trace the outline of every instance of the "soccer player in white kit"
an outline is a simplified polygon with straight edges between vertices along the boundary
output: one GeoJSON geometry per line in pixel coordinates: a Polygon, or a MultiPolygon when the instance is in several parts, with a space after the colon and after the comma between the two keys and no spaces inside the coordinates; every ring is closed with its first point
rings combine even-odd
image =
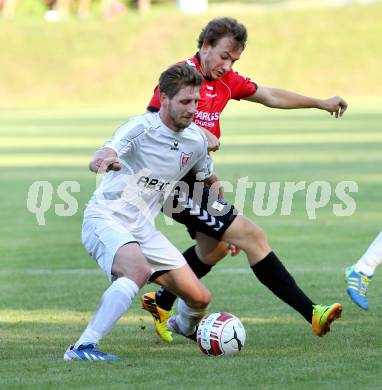
{"type": "Polygon", "coordinates": [[[360,259],[352,266],[347,268],[345,272],[345,275],[347,283],[347,291],[352,301],[364,310],[368,310],[367,290],[370,282],[378,265],[382,263],[382,232],[381,231],[360,259]]]}
{"type": "MultiPolygon", "coordinates": [[[[314,333],[320,337],[328,333],[332,322],[341,317],[342,306],[339,302],[328,306],[314,303],[299,287],[292,276],[283,265],[269,245],[266,235],[262,228],[235,210],[234,206],[219,197],[219,192],[199,182],[191,191],[192,182],[187,195],[181,188],[168,196],[163,204],[164,213],[178,221],[184,219],[190,222],[190,226],[197,231],[205,232],[208,237],[229,243],[244,251],[251,267],[261,268],[261,272],[256,275],[262,283],[272,288],[272,292],[294,308],[299,308],[299,311],[311,326],[314,333]]],[[[173,317],[172,312],[165,321],[159,321],[161,328],[156,332],[163,338],[160,329],[169,333],[174,332],[190,338],[194,339],[196,327],[189,321],[190,326],[185,326],[186,321],[178,316],[173,317]]],[[[114,155],[110,155],[110,148],[104,147],[95,153],[89,167],[91,171],[97,172],[102,165],[110,166],[114,155]]],[[[167,180],[141,174],[131,182],[150,187],[158,187],[162,189],[167,186],[167,180]]],[[[152,156],[156,155],[156,161],[160,166],[163,160],[170,158],[175,150],[179,152],[180,145],[177,140],[173,140],[173,145],[164,151],[159,148],[156,154],[152,149],[147,150],[152,156]]],[[[179,154],[179,162],[181,166],[196,156],[190,150],[186,150],[179,154]]],[[[165,265],[161,264],[151,276],[149,280],[156,280],[163,277],[167,270],[165,265]]],[[[186,307],[181,300],[177,311],[181,314],[186,312],[195,317],[186,307]]],[[[109,200],[114,198],[120,189],[115,188],[105,194],[109,200]]],[[[176,117],[173,104],[165,107],[166,111],[176,117]]],[[[138,127],[130,137],[135,140],[143,129],[138,127]]],[[[206,184],[211,184],[210,175],[212,169],[208,169],[206,184]]],[[[190,183],[185,179],[175,187],[190,183]]],[[[173,164],[167,164],[166,169],[173,170],[173,164]]],[[[137,196],[135,201],[142,201],[141,197],[137,196]]],[[[170,173],[163,172],[164,179],[170,173]]],[[[139,158],[146,159],[145,153],[139,158]]],[[[184,65],[196,69],[187,63],[184,65]]],[[[142,118],[151,118],[148,114],[142,118]]],[[[163,286],[163,280],[158,280],[163,286]]],[[[183,288],[183,281],[179,280],[183,288]]],[[[159,113],[163,112],[161,106],[159,113]]],[[[151,138],[156,138],[154,133],[151,138]]],[[[126,152],[122,147],[122,153],[126,152]]],[[[136,232],[134,239],[138,237],[136,232]]],[[[161,263],[166,259],[160,259],[161,263]]],[[[79,340],[76,345],[81,344],[79,340]]],[[[197,166],[197,170],[202,168],[197,166]]]]}
{"type": "Polygon", "coordinates": [[[166,271],[155,280],[181,297],[176,323],[181,332],[186,335],[194,332],[196,325],[204,315],[211,298],[209,291],[193,273],[182,255],[154,226],[154,220],[161,208],[163,200],[172,190],[176,183],[190,170],[206,179],[210,174],[207,153],[207,141],[202,131],[192,121],[197,107],[202,79],[198,72],[188,65],[175,65],[162,73],[159,82],[162,108],[158,113],[148,113],[135,118],[120,127],[106,144],[109,159],[103,167],[108,171],[85,209],[82,231],[82,241],[87,251],[107,274],[111,284],[101,298],[99,306],[84,332],[73,346],[69,347],[64,355],[64,360],[119,360],[118,356],[100,352],[97,347],[100,339],[109,333],[119,319],[128,309],[134,297],[154,272],[166,271]]]}

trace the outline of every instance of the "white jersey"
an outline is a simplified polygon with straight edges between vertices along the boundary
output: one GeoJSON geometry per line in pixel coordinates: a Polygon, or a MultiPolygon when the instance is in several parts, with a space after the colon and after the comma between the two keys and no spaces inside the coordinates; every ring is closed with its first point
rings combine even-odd
{"type": "Polygon", "coordinates": [[[175,184],[191,170],[202,179],[208,177],[212,174],[207,153],[207,139],[199,127],[193,123],[181,132],[175,132],[163,124],[158,113],[148,113],[132,119],[117,129],[113,136],[104,146],[111,148],[117,153],[122,167],[121,171],[109,171],[104,177],[92,197],[85,212],[85,217],[95,217],[101,213],[113,214],[113,216],[121,219],[126,223],[131,224],[133,229],[142,229],[149,221],[152,225],[160,209],[166,196],[170,193],[175,184]]]}

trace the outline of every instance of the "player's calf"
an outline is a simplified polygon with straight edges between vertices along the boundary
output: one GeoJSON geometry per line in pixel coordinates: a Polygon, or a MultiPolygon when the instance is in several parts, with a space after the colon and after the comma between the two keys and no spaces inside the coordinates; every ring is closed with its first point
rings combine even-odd
{"type": "Polygon", "coordinates": [[[188,263],[193,270],[198,277],[198,271],[200,267],[198,267],[199,263],[207,265],[211,268],[214,265],[225,257],[229,252],[229,244],[223,241],[219,241],[203,233],[197,232],[196,237],[197,244],[195,248],[195,252],[197,256],[198,262],[194,266],[194,261],[191,265],[190,260],[185,257],[188,263]]]}

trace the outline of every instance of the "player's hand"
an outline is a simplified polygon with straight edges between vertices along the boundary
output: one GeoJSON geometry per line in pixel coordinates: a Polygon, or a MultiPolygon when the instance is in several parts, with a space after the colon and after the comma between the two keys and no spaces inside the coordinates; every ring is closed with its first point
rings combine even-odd
{"type": "Polygon", "coordinates": [[[89,164],[89,168],[92,172],[97,173],[102,173],[107,172],[111,170],[115,171],[119,171],[121,168],[121,164],[119,160],[115,151],[109,148],[104,148],[97,151],[94,155],[92,159],[89,164]]]}
{"type": "Polygon", "coordinates": [[[231,253],[231,256],[235,256],[239,255],[240,251],[240,248],[232,244],[228,244],[228,249],[231,253]]]}
{"type": "Polygon", "coordinates": [[[208,150],[209,152],[213,152],[217,151],[220,147],[220,142],[218,138],[208,130],[207,130],[203,128],[201,129],[203,130],[208,142],[208,150]]]}
{"type": "Polygon", "coordinates": [[[336,96],[322,101],[322,109],[328,111],[331,115],[335,115],[336,118],[342,117],[348,106],[347,102],[342,98],[340,96],[336,96]]]}
{"type": "Polygon", "coordinates": [[[220,146],[220,142],[218,138],[214,135],[211,132],[209,138],[207,138],[208,142],[208,152],[214,152],[218,150],[219,150],[220,146]]]}
{"type": "Polygon", "coordinates": [[[223,188],[220,184],[218,177],[214,174],[212,174],[207,180],[206,182],[207,186],[213,190],[218,196],[221,199],[225,198],[224,197],[224,193],[223,188]]]}
{"type": "Polygon", "coordinates": [[[90,170],[95,173],[100,173],[109,172],[110,170],[114,171],[118,171],[122,168],[120,162],[113,158],[108,158],[104,159],[100,158],[96,158],[90,162],[89,167],[90,170]]]}

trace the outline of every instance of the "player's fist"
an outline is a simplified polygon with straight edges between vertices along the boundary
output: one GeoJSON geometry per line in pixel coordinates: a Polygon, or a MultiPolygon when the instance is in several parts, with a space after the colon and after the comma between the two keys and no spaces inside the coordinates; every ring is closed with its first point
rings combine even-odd
{"type": "Polygon", "coordinates": [[[90,170],[95,173],[102,173],[107,172],[111,170],[115,171],[119,171],[121,169],[121,165],[120,162],[113,158],[105,158],[107,159],[99,158],[95,158],[90,162],[89,167],[90,170]]]}
{"type": "Polygon", "coordinates": [[[231,256],[235,256],[239,255],[240,251],[240,248],[232,244],[229,244],[228,247],[229,252],[230,250],[231,256]]]}
{"type": "Polygon", "coordinates": [[[220,142],[218,138],[208,130],[207,130],[203,128],[202,129],[204,132],[208,142],[208,150],[209,152],[213,152],[217,151],[220,147],[220,142]]]}
{"type": "Polygon", "coordinates": [[[322,101],[322,106],[321,108],[327,111],[332,115],[334,114],[336,118],[342,117],[348,106],[347,102],[341,97],[340,96],[336,96],[322,101]]]}
{"type": "Polygon", "coordinates": [[[89,164],[89,168],[92,172],[97,173],[102,173],[107,172],[111,170],[115,171],[119,171],[121,168],[121,163],[120,163],[116,153],[113,149],[108,148],[104,148],[97,151],[94,155],[92,159],[89,164]]]}

